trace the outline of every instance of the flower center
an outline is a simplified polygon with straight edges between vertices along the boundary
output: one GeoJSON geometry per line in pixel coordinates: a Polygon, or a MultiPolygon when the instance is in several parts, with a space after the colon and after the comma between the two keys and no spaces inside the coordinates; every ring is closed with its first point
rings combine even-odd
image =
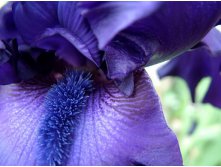
{"type": "Polygon", "coordinates": [[[66,165],[69,157],[73,139],[75,126],[77,125],[77,118],[87,103],[88,98],[88,94],[93,91],[93,86],[90,73],[73,70],[66,73],[62,79],[49,90],[46,96],[45,101],[45,108],[46,112],[45,116],[42,120],[39,132],[39,136],[38,141],[39,145],[38,150],[39,148],[38,156],[39,154],[38,163],[40,165],[66,165]]]}

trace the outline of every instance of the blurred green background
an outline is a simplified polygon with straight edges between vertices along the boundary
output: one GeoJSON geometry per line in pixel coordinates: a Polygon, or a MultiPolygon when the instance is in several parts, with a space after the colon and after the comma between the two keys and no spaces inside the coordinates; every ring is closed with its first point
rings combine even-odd
{"type": "Polygon", "coordinates": [[[151,76],[154,85],[160,97],[163,108],[164,113],[169,126],[174,131],[178,138],[184,163],[184,165],[206,165],[210,166],[217,165],[221,165],[221,109],[216,108],[209,104],[202,104],[201,102],[208,88],[210,82],[210,78],[205,78],[201,80],[197,87],[196,94],[197,102],[193,104],[191,100],[189,88],[188,88],[186,83],[183,79],[175,77],[167,77],[162,80],[156,80],[156,76],[152,74],[147,70],[151,76]]]}

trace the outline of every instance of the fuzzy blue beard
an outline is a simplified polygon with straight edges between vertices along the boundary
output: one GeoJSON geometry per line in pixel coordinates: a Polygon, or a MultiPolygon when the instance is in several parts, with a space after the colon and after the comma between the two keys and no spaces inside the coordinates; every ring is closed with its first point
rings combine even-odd
{"type": "Polygon", "coordinates": [[[38,152],[39,156],[38,163],[40,165],[66,165],[70,154],[70,149],[72,144],[74,132],[75,128],[77,124],[77,118],[82,111],[82,109],[86,106],[88,98],[88,94],[93,90],[93,86],[90,73],[83,72],[77,71],[70,71],[65,74],[64,78],[54,85],[52,87],[48,92],[45,99],[45,109],[46,115],[42,120],[41,125],[39,131],[39,136],[38,140],[39,148],[38,152]]]}

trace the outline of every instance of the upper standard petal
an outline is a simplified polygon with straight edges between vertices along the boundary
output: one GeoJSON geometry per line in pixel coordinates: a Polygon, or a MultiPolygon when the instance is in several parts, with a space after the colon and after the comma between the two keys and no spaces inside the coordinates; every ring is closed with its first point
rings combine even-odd
{"type": "MultiPolygon", "coordinates": [[[[104,48],[108,43],[110,41],[119,34],[123,34],[128,36],[128,38],[133,39],[135,43],[141,43],[148,48],[152,48],[146,50],[152,50],[151,60],[148,62],[148,65],[154,64],[168,59],[181,53],[192,47],[204,37],[213,26],[217,23],[221,16],[221,2],[163,2],[159,3],[149,2],[108,2],[106,3],[90,3],[88,8],[86,4],[85,4],[86,8],[85,17],[87,17],[90,24],[98,40],[100,48],[104,48]]],[[[83,4],[87,2],[82,2],[83,4]]]]}
{"type": "MultiPolygon", "coordinates": [[[[25,41],[31,45],[37,46],[45,49],[52,48],[57,52],[58,56],[70,59],[71,56],[74,60],[77,55],[77,57],[84,56],[99,66],[100,61],[101,57],[100,57],[97,45],[97,41],[93,33],[90,29],[90,26],[81,14],[81,10],[78,7],[78,2],[21,2],[14,6],[14,16],[16,25],[21,35],[25,41]],[[78,54],[67,52],[63,49],[63,45],[68,45],[77,49],[80,54],[78,54]],[[61,49],[65,53],[63,54],[61,53],[61,49]],[[59,36],[60,40],[57,40],[59,36]],[[42,45],[42,40],[44,41],[42,45]],[[47,41],[47,43],[44,42],[47,41]]],[[[70,65],[72,62],[70,60],[70,65]]]]}

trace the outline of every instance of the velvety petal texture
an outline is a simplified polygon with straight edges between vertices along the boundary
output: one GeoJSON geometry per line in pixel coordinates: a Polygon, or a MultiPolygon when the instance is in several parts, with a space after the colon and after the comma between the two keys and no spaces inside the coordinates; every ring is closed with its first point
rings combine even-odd
{"type": "Polygon", "coordinates": [[[53,50],[57,56],[75,67],[89,67],[93,69],[100,68],[104,71],[108,79],[115,80],[116,84],[126,96],[130,96],[133,91],[134,80],[132,80],[133,72],[147,65],[151,65],[170,58],[183,52],[195,45],[217,22],[220,18],[221,14],[221,2],[15,2],[13,6],[9,19],[4,19],[14,24],[19,34],[25,42],[33,47],[38,47],[47,50],[53,50]],[[126,83],[130,85],[126,88],[121,87],[126,83]]]}
{"type": "Polygon", "coordinates": [[[148,64],[150,65],[170,58],[177,55],[182,53],[196,44],[203,38],[216,23],[221,17],[221,2],[172,2],[165,4],[164,8],[162,7],[161,11],[155,15],[151,21],[147,21],[150,26],[155,23],[155,29],[148,31],[156,34],[156,38],[158,39],[159,44],[158,48],[148,64]],[[158,20],[161,14],[163,15],[162,19],[158,20]]]}
{"type": "Polygon", "coordinates": [[[45,29],[56,25],[57,21],[57,11],[56,13],[58,2],[50,2],[52,3],[44,2],[19,2],[13,6],[14,18],[18,31],[20,32],[23,38],[27,43],[34,43],[36,38],[40,38],[40,36],[45,30],[45,29]]]}
{"type": "Polygon", "coordinates": [[[207,76],[211,77],[212,81],[206,94],[203,100],[204,102],[208,102],[217,107],[221,107],[220,98],[221,100],[221,89],[218,88],[221,82],[221,78],[220,74],[221,66],[221,33],[216,29],[212,29],[208,34],[202,41],[202,42],[197,45],[191,50],[175,58],[165,65],[160,69],[159,69],[158,73],[161,78],[168,76],[175,76],[182,77],[187,83],[190,89],[193,102],[195,102],[195,93],[196,87],[200,80],[207,76]]]}
{"type": "Polygon", "coordinates": [[[100,60],[99,53],[97,45],[97,41],[91,30],[89,25],[85,19],[81,16],[81,10],[77,6],[79,2],[20,2],[14,6],[14,18],[19,32],[26,42],[32,45],[40,47],[46,49],[55,50],[59,56],[65,59],[69,58],[81,57],[82,55],[86,57],[97,65],[100,65],[100,60]],[[78,50],[74,52],[70,52],[71,47],[78,50]],[[70,49],[65,49],[63,48],[69,44],[70,49]],[[63,53],[65,54],[58,54],[63,53]]]}
{"type": "Polygon", "coordinates": [[[131,41],[124,37],[119,37],[115,39],[105,48],[106,53],[105,57],[108,70],[108,75],[111,79],[120,80],[121,80],[126,76],[131,73],[139,67],[142,67],[148,60],[150,55],[145,56],[145,52],[142,50],[142,46],[140,46],[135,43],[131,40],[131,41]]]}
{"type": "MultiPolygon", "coordinates": [[[[75,131],[72,138],[73,143],[67,165],[182,165],[182,160],[177,140],[173,133],[166,124],[158,97],[147,74],[143,71],[135,73],[135,90],[133,96],[126,98],[112,82],[100,87],[95,87],[94,91],[89,97],[87,106],[80,115],[75,127],[75,131]]],[[[0,86],[0,93],[1,99],[0,106],[0,122],[2,126],[0,128],[0,165],[34,165],[39,164],[37,150],[38,144],[38,131],[41,120],[48,110],[43,106],[45,95],[49,88],[47,84],[42,84],[31,85],[36,82],[31,82],[22,86],[22,84],[5,86],[0,86]]]]}
{"type": "Polygon", "coordinates": [[[108,78],[124,82],[127,77],[131,75],[131,71],[139,69],[148,63],[148,65],[156,63],[167,59],[183,52],[197,43],[216,23],[220,18],[221,12],[221,6],[219,2],[99,2],[43,2],[22,2],[14,6],[14,16],[18,30],[22,35],[25,41],[43,48],[52,50],[56,50],[58,55],[68,61],[75,65],[86,61],[87,60],[78,58],[84,56],[99,66],[103,56],[99,52],[98,47],[103,50],[105,54],[103,59],[107,65],[107,74],[108,78]]]}
{"type": "Polygon", "coordinates": [[[132,71],[136,70],[146,65],[151,65],[168,59],[182,53],[193,46],[203,38],[206,34],[218,21],[221,16],[221,2],[139,2],[111,2],[93,3],[81,2],[84,9],[84,15],[88,20],[98,40],[99,48],[105,51],[105,59],[107,66],[107,76],[112,79],[124,82],[125,79],[130,75],[132,71]]]}
{"type": "Polygon", "coordinates": [[[95,34],[99,41],[99,48],[101,49],[105,47],[111,40],[115,36],[122,30],[126,28],[138,20],[150,15],[160,6],[161,2],[101,2],[103,3],[97,2],[85,2],[81,2],[81,6],[85,9],[84,14],[88,19],[95,34]]]}

